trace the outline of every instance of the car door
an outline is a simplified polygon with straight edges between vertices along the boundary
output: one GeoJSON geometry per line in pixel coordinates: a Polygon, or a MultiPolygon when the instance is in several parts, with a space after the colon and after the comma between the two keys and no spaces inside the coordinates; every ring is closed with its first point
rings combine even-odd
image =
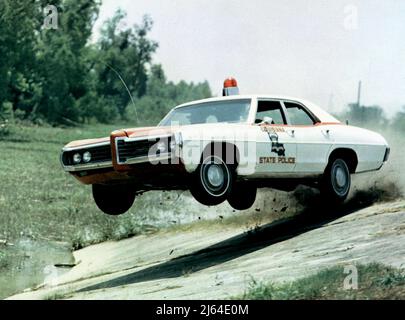
{"type": "Polygon", "coordinates": [[[295,139],[286,125],[287,121],[282,103],[277,100],[273,100],[259,99],[255,118],[256,134],[256,173],[267,175],[271,175],[275,173],[289,173],[294,172],[296,152],[296,146],[295,139]]]}
{"type": "Polygon", "coordinates": [[[322,173],[327,163],[329,151],[333,143],[333,137],[332,130],[326,125],[322,125],[312,113],[303,105],[299,103],[290,101],[283,101],[286,112],[290,130],[293,135],[297,147],[296,152],[296,162],[294,172],[299,173],[322,173]]]}

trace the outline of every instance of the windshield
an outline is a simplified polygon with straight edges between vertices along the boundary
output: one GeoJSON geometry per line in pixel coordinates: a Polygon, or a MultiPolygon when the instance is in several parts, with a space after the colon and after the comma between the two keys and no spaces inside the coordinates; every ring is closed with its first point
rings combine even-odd
{"type": "Polygon", "coordinates": [[[207,123],[239,123],[247,121],[251,102],[250,98],[241,100],[234,100],[210,102],[181,107],[173,110],[162,120],[159,126],[182,125],[200,124],[207,123]]]}

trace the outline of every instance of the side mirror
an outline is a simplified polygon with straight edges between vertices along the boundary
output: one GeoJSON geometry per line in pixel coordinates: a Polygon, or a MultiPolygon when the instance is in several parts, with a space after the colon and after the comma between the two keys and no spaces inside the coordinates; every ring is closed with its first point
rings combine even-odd
{"type": "Polygon", "coordinates": [[[273,124],[273,119],[270,117],[265,116],[263,119],[264,120],[260,123],[269,125],[273,124]]]}

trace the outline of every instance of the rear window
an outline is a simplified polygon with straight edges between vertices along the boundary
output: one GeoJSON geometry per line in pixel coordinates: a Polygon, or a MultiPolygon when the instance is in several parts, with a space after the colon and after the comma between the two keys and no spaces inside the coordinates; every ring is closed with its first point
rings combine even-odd
{"type": "Polygon", "coordinates": [[[292,125],[313,125],[315,122],[311,115],[306,111],[304,107],[299,104],[294,103],[290,102],[284,102],[285,107],[286,107],[289,119],[292,125]]]}

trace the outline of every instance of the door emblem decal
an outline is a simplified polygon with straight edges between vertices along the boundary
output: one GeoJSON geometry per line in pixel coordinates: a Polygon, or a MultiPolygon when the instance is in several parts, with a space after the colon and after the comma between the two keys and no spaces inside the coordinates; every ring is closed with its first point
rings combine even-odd
{"type": "Polygon", "coordinates": [[[270,140],[271,142],[271,152],[275,152],[278,156],[285,156],[285,151],[284,144],[278,142],[278,135],[275,131],[284,131],[284,129],[280,128],[275,129],[269,126],[261,126],[262,131],[267,132],[270,140]]]}

